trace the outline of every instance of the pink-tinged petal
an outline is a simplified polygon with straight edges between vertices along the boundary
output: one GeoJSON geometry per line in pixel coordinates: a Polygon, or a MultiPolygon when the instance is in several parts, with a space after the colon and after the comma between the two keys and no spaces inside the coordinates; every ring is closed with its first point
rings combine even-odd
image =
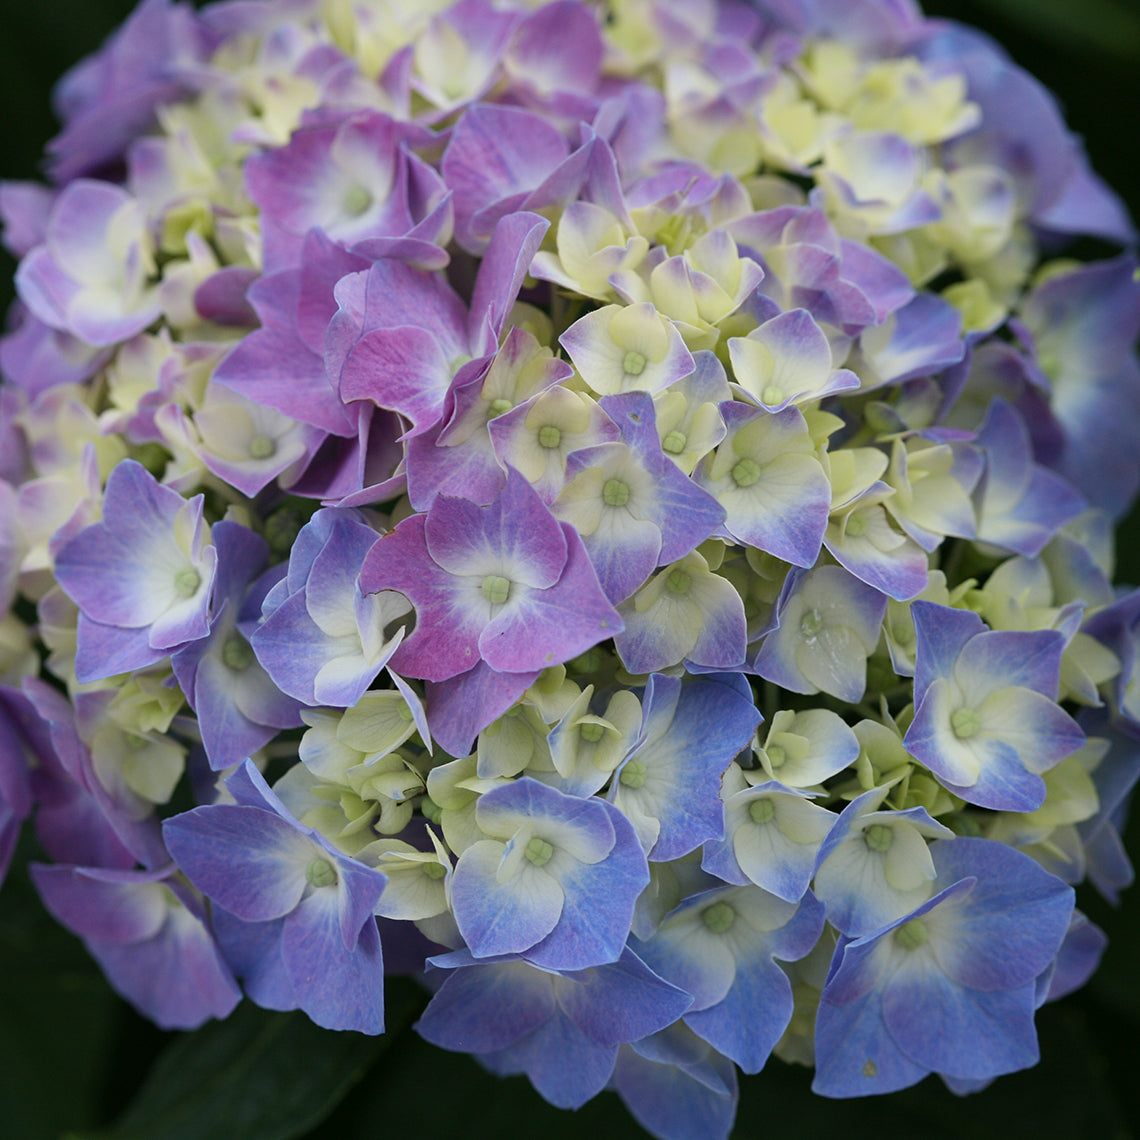
{"type": "Polygon", "coordinates": [[[572,91],[591,92],[599,77],[604,50],[604,43],[594,13],[579,0],[554,0],[529,14],[516,29],[507,52],[507,68],[512,76],[528,84],[542,95],[572,91]]]}
{"type": "MultiPolygon", "coordinates": [[[[437,495],[461,496],[481,505],[490,504],[506,484],[506,470],[495,455],[491,438],[485,427],[477,427],[467,438],[453,445],[439,442],[448,429],[437,429],[407,439],[407,473],[409,499],[416,510],[428,510],[437,495]]],[[[486,402],[477,394],[475,399],[486,408],[486,402]]]]}
{"type": "Polygon", "coordinates": [[[397,414],[359,402],[350,410],[356,413],[355,438],[349,440],[327,439],[302,474],[289,485],[294,494],[329,501],[335,506],[346,507],[368,506],[397,496],[406,491],[402,448],[398,440],[407,424],[397,414]]]}
{"type": "Polygon", "coordinates": [[[167,909],[164,889],[156,880],[166,875],[171,867],[155,872],[118,871],[62,865],[31,864],[30,873],[45,905],[57,920],[82,937],[117,944],[133,943],[154,937],[166,919],[167,909]]]}
{"type": "Polygon", "coordinates": [[[481,661],[471,669],[442,682],[427,681],[426,687],[427,720],[431,737],[453,756],[469,756],[479,732],[513,706],[538,677],[538,670],[527,673],[499,673],[481,661]]]}
{"type": "Polygon", "coordinates": [[[392,659],[393,667],[405,675],[439,681],[467,671],[479,661],[478,638],[486,623],[488,605],[483,603],[481,616],[477,606],[482,599],[480,583],[476,581],[466,596],[454,596],[457,581],[430,558],[425,537],[426,515],[412,515],[376,543],[365,560],[360,572],[361,590],[369,594],[388,588],[404,593],[412,602],[417,612],[416,628],[402,643],[392,659]]]}
{"type": "Polygon", "coordinates": [[[438,422],[443,412],[445,398],[452,379],[451,363],[445,355],[437,337],[425,328],[404,327],[376,329],[363,335],[349,353],[340,376],[339,394],[344,401],[369,400],[381,407],[407,416],[412,421],[415,434],[426,431],[438,422]]]}
{"type": "Polygon", "coordinates": [[[54,205],[45,233],[45,243],[30,252],[17,270],[17,287],[26,305],[47,324],[70,332],[93,345],[109,345],[140,332],[160,314],[155,289],[145,288],[146,236],[141,208],[123,188],[104,182],[80,178],[68,185],[54,205]]]}
{"type": "Polygon", "coordinates": [[[209,276],[195,289],[193,300],[195,310],[202,319],[229,327],[252,328],[258,324],[257,315],[247,297],[248,288],[258,279],[257,271],[250,267],[234,265],[224,267],[209,276]]]}
{"type": "Polygon", "coordinates": [[[312,858],[323,856],[323,850],[294,826],[273,812],[251,807],[218,804],[199,808],[167,820],[163,826],[163,839],[180,868],[201,892],[242,920],[258,922],[279,918],[293,911],[306,889],[306,869],[312,858]]]}
{"type": "Polygon", "coordinates": [[[81,384],[95,374],[109,359],[112,349],[93,346],[66,332],[53,328],[40,320],[16,302],[11,309],[10,320],[15,327],[0,339],[0,369],[7,380],[23,389],[33,398],[50,388],[64,384],[81,384]]]}
{"type": "Polygon", "coordinates": [[[213,938],[200,917],[181,905],[170,905],[167,912],[166,924],[157,936],[142,942],[123,945],[87,940],[87,947],[115,990],[163,1030],[194,1030],[210,1018],[226,1018],[241,999],[241,993],[213,938]]]}
{"type": "Polygon", "coordinates": [[[354,419],[346,410],[328,378],[321,358],[305,350],[294,332],[263,328],[247,335],[219,364],[214,379],[260,404],[340,436],[347,436],[355,431],[354,419]]]}
{"type": "Polygon", "coordinates": [[[530,587],[544,590],[558,581],[566,561],[566,540],[559,522],[550,513],[521,474],[511,467],[504,490],[490,506],[480,507],[465,499],[440,496],[427,516],[425,535],[428,552],[435,563],[451,574],[464,577],[497,574],[530,587]]]}
{"type": "Polygon", "coordinates": [[[349,278],[337,284],[336,295],[341,308],[335,320],[337,326],[357,319],[363,323],[356,329],[357,335],[373,328],[392,328],[415,327],[431,330],[439,340],[446,356],[452,357],[467,351],[467,306],[441,275],[413,268],[399,261],[389,259],[375,263],[361,279],[349,278]],[[356,309],[362,300],[363,306],[358,315],[356,309]]]}
{"type": "Polygon", "coordinates": [[[491,668],[506,672],[525,672],[570,660],[594,645],[620,632],[624,627],[620,615],[606,600],[591,562],[576,531],[563,524],[567,554],[561,577],[552,588],[527,592],[517,606],[505,606],[500,614],[492,618],[479,638],[480,653],[491,668]]]}
{"type": "Polygon", "coordinates": [[[100,180],[77,179],[66,187],[57,200],[48,221],[45,237],[48,247],[55,255],[63,254],[72,275],[80,281],[98,280],[105,272],[108,253],[106,246],[107,227],[122,208],[134,202],[132,196],[120,186],[100,180]]]}
{"type": "Polygon", "coordinates": [[[33,182],[13,181],[0,182],[0,224],[3,228],[3,245],[16,258],[21,258],[35,246],[43,242],[46,228],[57,192],[33,182]]]}
{"type": "Polygon", "coordinates": [[[468,327],[468,337],[473,351],[489,352],[494,350],[532,261],[550,225],[548,220],[534,213],[517,212],[504,217],[497,223],[480,265],[472,298],[468,327]]]}
{"type": "MultiPolygon", "coordinates": [[[[430,137],[426,131],[375,112],[364,111],[340,124],[299,129],[286,146],[254,155],[245,166],[251,198],[261,207],[263,218],[280,228],[297,244],[315,226],[339,242],[351,243],[369,236],[406,233],[413,225],[406,181],[406,157],[399,147],[409,137],[421,141],[430,137]]],[[[281,254],[267,255],[267,263],[286,263],[289,241],[281,254]]]]}
{"type": "Polygon", "coordinates": [[[441,166],[444,180],[455,196],[457,240],[472,253],[481,253],[498,218],[510,212],[568,156],[570,148],[561,132],[544,117],[515,108],[482,103],[469,107],[453,130],[441,166]],[[496,217],[485,217],[477,232],[472,225],[473,216],[495,205],[500,211],[496,217]]]}

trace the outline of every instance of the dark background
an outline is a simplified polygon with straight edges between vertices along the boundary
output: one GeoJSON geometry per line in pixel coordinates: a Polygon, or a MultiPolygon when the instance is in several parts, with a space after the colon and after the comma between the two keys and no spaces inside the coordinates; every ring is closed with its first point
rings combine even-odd
{"type": "MultiPolygon", "coordinates": [[[[521,1077],[502,1082],[483,1073],[474,1061],[426,1046],[410,1028],[424,1000],[415,985],[397,980],[389,989],[389,1033],[378,1039],[320,1031],[299,1015],[271,1014],[244,1004],[232,1018],[191,1034],[163,1034],[142,1020],[111,991],[79,943],[44,914],[23,865],[32,853],[27,839],[0,897],[0,1132],[14,1140],[98,1137],[102,1140],[362,1140],[415,1133],[431,1140],[490,1140],[512,1135],[558,1140],[592,1134],[634,1138],[644,1135],[612,1094],[605,1093],[573,1115],[548,1107],[521,1077]]],[[[1059,1137],[1113,1140],[1140,1135],[1140,894],[1132,891],[1119,911],[1084,893],[1080,904],[1111,936],[1101,969],[1084,991],[1042,1010],[1038,1018],[1043,1060],[1037,1068],[1001,1079],[983,1093],[959,1100],[932,1077],[910,1090],[875,1099],[828,1101],[809,1094],[810,1073],[772,1061],[765,1073],[743,1079],[735,1137],[806,1138],[829,1134],[855,1140],[899,1136],[1024,1140],[1059,1137]]],[[[983,27],[1061,98],[1070,126],[1084,138],[1094,167],[1140,215],[1140,7],[1132,0],[939,0],[924,9],[983,27]]],[[[134,6],[129,0],[0,0],[0,179],[36,178],[43,144],[57,129],[48,104],[51,83],[72,63],[94,49],[134,6]]],[[[1118,580],[1140,583],[1140,512],[1135,512],[1120,529],[1118,580]]],[[[0,253],[0,307],[10,298],[11,261],[0,253]]],[[[1128,830],[1133,861],[1140,859],[1140,824],[1128,830]]]]}

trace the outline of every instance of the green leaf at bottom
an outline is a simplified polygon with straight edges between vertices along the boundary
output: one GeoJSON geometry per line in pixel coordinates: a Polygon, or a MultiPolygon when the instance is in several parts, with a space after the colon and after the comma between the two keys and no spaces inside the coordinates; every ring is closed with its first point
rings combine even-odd
{"type": "MultiPolygon", "coordinates": [[[[208,1137],[224,1137],[228,1140],[292,1140],[322,1121],[387,1046],[393,1035],[370,1037],[350,1032],[333,1032],[316,1027],[304,1014],[267,1012],[246,1002],[224,1021],[209,1024],[172,1042],[157,1059],[141,1089],[118,1122],[105,1130],[73,1136],[69,1140],[201,1140],[208,1137]]],[[[386,1019],[396,1035],[419,1010],[410,991],[398,988],[395,1008],[389,1007],[386,1019]]]]}

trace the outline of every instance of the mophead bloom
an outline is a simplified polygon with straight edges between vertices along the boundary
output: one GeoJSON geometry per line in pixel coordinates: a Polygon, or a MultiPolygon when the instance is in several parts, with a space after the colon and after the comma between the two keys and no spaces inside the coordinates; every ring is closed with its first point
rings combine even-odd
{"type": "Polygon", "coordinates": [[[1140,278],[1128,211],[1094,173],[1048,92],[981,33],[924,15],[913,0],[435,0],[430,4],[146,0],[118,34],[61,82],[48,185],[0,185],[0,213],[19,296],[0,348],[0,875],[20,873],[25,830],[43,850],[31,879],[51,914],[81,938],[118,993],[162,1027],[192,1028],[250,1002],[353,1035],[385,1032],[385,976],[407,973],[424,985],[417,1032],[501,1075],[524,1074],[550,1104],[577,1109],[607,1087],[661,1140],[719,1140],[732,1129],[741,1072],[811,1064],[818,1095],[841,1098],[897,1091],[933,1073],[962,1095],[1039,1060],[1035,1013],[1091,976],[1107,938],[1073,903],[1082,882],[1116,902],[1133,875],[1120,839],[1140,765],[1139,596],[1113,587],[1113,530],[1140,486],[1140,278]]]}

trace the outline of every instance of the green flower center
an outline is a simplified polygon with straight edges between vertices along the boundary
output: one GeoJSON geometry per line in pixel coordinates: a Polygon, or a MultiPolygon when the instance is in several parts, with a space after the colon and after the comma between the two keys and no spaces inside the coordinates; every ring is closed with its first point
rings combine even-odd
{"type": "Polygon", "coordinates": [[[486,601],[496,605],[503,604],[510,598],[511,584],[510,580],[499,575],[487,575],[482,582],[482,592],[486,601]]]}
{"type": "Polygon", "coordinates": [[[777,386],[771,385],[765,387],[762,393],[762,401],[764,404],[773,405],[781,403],[785,399],[785,394],[783,390],[777,386]]]}
{"type": "Polygon", "coordinates": [[[603,486],[602,493],[603,500],[606,505],[613,507],[621,507],[626,505],[630,498],[630,489],[628,483],[616,478],[612,478],[607,480],[603,486]]]}
{"type": "Polygon", "coordinates": [[[846,534],[853,537],[859,537],[866,533],[867,527],[867,523],[865,517],[861,514],[853,514],[848,517],[845,530],[846,534]]]}
{"type": "Polygon", "coordinates": [[[365,213],[373,203],[373,196],[364,186],[354,185],[346,193],[343,200],[343,209],[346,214],[352,217],[358,217],[365,213]]]}
{"type": "Polygon", "coordinates": [[[761,798],[753,801],[749,806],[749,815],[753,822],[759,824],[765,824],[772,820],[775,814],[773,804],[770,798],[761,798]]]}
{"type": "Polygon", "coordinates": [[[743,458],[737,462],[731,471],[731,478],[738,487],[744,488],[752,486],[760,479],[761,469],[758,463],[750,458],[743,458]]]}
{"type": "Polygon", "coordinates": [[[956,710],[951,716],[951,727],[954,734],[958,739],[968,739],[977,734],[981,727],[981,721],[977,712],[970,708],[964,707],[956,710]]]}
{"type": "Polygon", "coordinates": [[[669,591],[675,594],[682,595],[687,594],[691,585],[691,576],[684,570],[677,568],[671,571],[666,579],[666,586],[669,591]]]}
{"type": "Polygon", "coordinates": [[[248,448],[250,457],[255,460],[263,460],[273,457],[277,450],[277,445],[275,440],[267,436],[258,436],[252,437],[248,448]]]}
{"type": "Polygon", "coordinates": [[[548,863],[553,856],[554,848],[549,842],[538,837],[534,837],[529,841],[525,850],[525,855],[528,860],[537,867],[541,867],[548,863]]]}
{"type": "Polygon", "coordinates": [[[501,397],[495,399],[491,402],[490,409],[493,416],[499,416],[511,410],[513,405],[510,401],[501,397]]]}
{"type": "Polygon", "coordinates": [[[734,924],[736,912],[732,906],[724,902],[717,902],[703,911],[701,917],[706,927],[714,934],[723,934],[729,931],[734,924]]]}
{"type": "Polygon", "coordinates": [[[773,745],[765,750],[769,760],[770,765],[774,769],[782,767],[787,762],[787,755],[785,749],[778,745],[773,745]]]}
{"type": "Polygon", "coordinates": [[[893,842],[893,827],[881,824],[874,824],[865,831],[864,840],[868,848],[880,853],[884,853],[889,850],[893,842]]]}
{"type": "Polygon", "coordinates": [[[222,649],[222,660],[226,667],[235,672],[242,672],[252,663],[254,656],[251,646],[240,634],[233,633],[226,640],[222,649]]]}
{"type": "Polygon", "coordinates": [[[641,788],[645,783],[647,775],[647,770],[643,761],[635,758],[627,762],[619,778],[621,784],[632,789],[641,788]]]}
{"type": "Polygon", "coordinates": [[[550,449],[559,448],[561,441],[561,431],[557,426],[548,424],[541,427],[538,432],[537,436],[540,446],[546,449],[550,449]]]}
{"type": "Polygon", "coordinates": [[[622,364],[623,370],[626,374],[633,376],[639,376],[643,371],[647,362],[646,357],[642,354],[634,350],[626,351],[622,364]]]}
{"type": "Polygon", "coordinates": [[[198,571],[192,566],[187,566],[176,574],[174,580],[174,588],[179,595],[186,598],[192,597],[197,591],[201,583],[201,577],[198,571]]]}
{"type": "Polygon", "coordinates": [[[317,888],[327,887],[336,884],[337,880],[336,870],[330,861],[322,857],[315,857],[307,865],[305,875],[307,882],[317,888]]]}
{"type": "Polygon", "coordinates": [[[811,639],[817,636],[823,627],[823,620],[818,610],[814,609],[809,609],[802,617],[800,623],[800,632],[806,638],[811,639]]]}
{"type": "Polygon", "coordinates": [[[928,941],[928,932],[923,922],[918,919],[914,919],[897,928],[893,935],[895,943],[909,951],[917,950],[928,941]]]}
{"type": "Polygon", "coordinates": [[[685,433],[677,430],[671,430],[665,437],[662,443],[663,449],[668,453],[676,455],[684,451],[687,444],[687,437],[685,433]]]}
{"type": "Polygon", "coordinates": [[[598,723],[590,721],[585,723],[580,726],[579,733],[581,739],[589,743],[596,743],[601,739],[604,733],[604,726],[598,723]]]}
{"type": "Polygon", "coordinates": [[[423,872],[429,879],[438,880],[444,877],[446,873],[446,869],[442,864],[436,863],[427,863],[423,865],[423,872]]]}

